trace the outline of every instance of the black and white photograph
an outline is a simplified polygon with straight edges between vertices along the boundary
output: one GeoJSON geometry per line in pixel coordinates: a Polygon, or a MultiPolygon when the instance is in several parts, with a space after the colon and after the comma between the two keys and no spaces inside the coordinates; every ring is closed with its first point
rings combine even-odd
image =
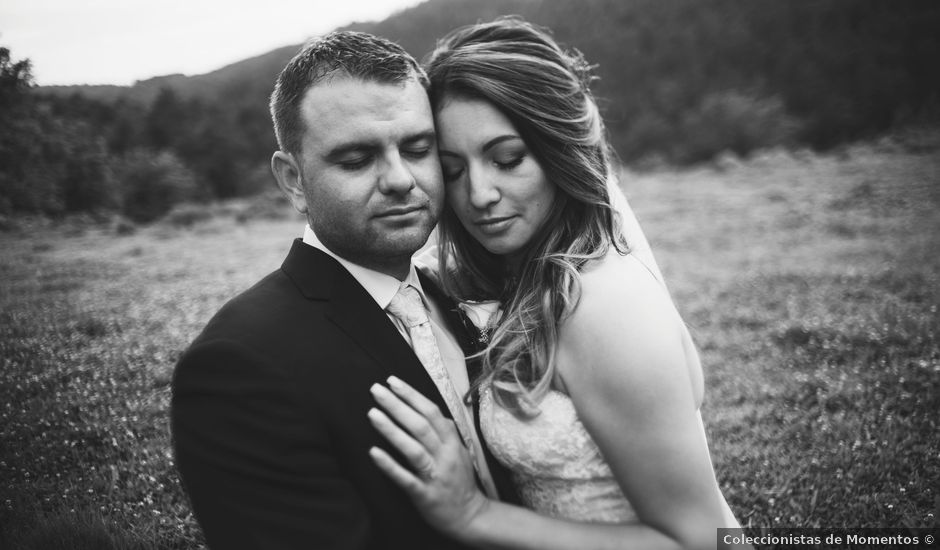
{"type": "Polygon", "coordinates": [[[0,550],[331,549],[340,550],[624,550],[937,548],[940,520],[940,3],[929,0],[415,0],[123,1],[5,0],[0,6],[0,550]]]}

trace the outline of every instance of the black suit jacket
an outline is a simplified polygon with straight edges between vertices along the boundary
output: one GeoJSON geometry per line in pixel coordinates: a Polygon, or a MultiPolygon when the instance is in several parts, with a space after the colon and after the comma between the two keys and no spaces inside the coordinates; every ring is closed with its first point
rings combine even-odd
{"type": "MultiPolygon", "coordinates": [[[[447,415],[447,408],[419,360],[385,314],[355,279],[334,259],[297,239],[282,267],[225,305],[181,358],[174,374],[171,416],[177,467],[209,546],[213,548],[434,549],[462,548],[424,523],[406,495],[373,465],[367,450],[372,446],[390,447],[368,422],[366,413],[374,404],[368,387],[395,374],[433,400],[447,415]]],[[[503,470],[491,460],[500,491],[512,494],[503,470]]]]}

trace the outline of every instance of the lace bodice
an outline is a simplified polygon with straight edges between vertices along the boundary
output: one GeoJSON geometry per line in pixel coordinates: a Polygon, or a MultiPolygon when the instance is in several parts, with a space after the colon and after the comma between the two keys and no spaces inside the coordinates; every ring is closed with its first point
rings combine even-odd
{"type": "Polygon", "coordinates": [[[635,513],[620,488],[596,445],[578,417],[570,397],[560,392],[550,391],[541,404],[541,414],[530,420],[521,420],[495,403],[489,389],[485,388],[481,392],[480,411],[481,431],[493,455],[510,470],[523,502],[529,508],[553,517],[584,521],[610,523],[625,523],[637,521],[635,513]]]}

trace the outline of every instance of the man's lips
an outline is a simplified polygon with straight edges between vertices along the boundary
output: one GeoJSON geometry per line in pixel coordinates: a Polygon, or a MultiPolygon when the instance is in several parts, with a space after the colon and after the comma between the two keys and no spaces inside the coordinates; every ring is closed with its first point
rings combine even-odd
{"type": "Polygon", "coordinates": [[[383,210],[374,217],[380,218],[404,216],[425,209],[425,205],[410,205],[408,206],[393,207],[383,210]]]}

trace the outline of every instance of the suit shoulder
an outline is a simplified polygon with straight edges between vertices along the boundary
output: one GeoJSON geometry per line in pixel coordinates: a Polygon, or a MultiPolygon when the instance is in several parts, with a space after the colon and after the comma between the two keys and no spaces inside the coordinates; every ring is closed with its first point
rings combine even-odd
{"type": "Polygon", "coordinates": [[[292,314],[290,305],[302,299],[290,279],[279,270],[271,273],[250,287],[227,301],[213,316],[209,321],[204,332],[239,330],[246,325],[256,328],[269,322],[276,322],[277,318],[292,314]]]}
{"type": "Polygon", "coordinates": [[[271,273],[249,288],[227,301],[209,320],[184,353],[180,361],[215,356],[247,360],[251,356],[258,358],[280,356],[279,349],[298,331],[303,330],[303,323],[309,323],[316,317],[287,276],[278,270],[271,273]]]}

